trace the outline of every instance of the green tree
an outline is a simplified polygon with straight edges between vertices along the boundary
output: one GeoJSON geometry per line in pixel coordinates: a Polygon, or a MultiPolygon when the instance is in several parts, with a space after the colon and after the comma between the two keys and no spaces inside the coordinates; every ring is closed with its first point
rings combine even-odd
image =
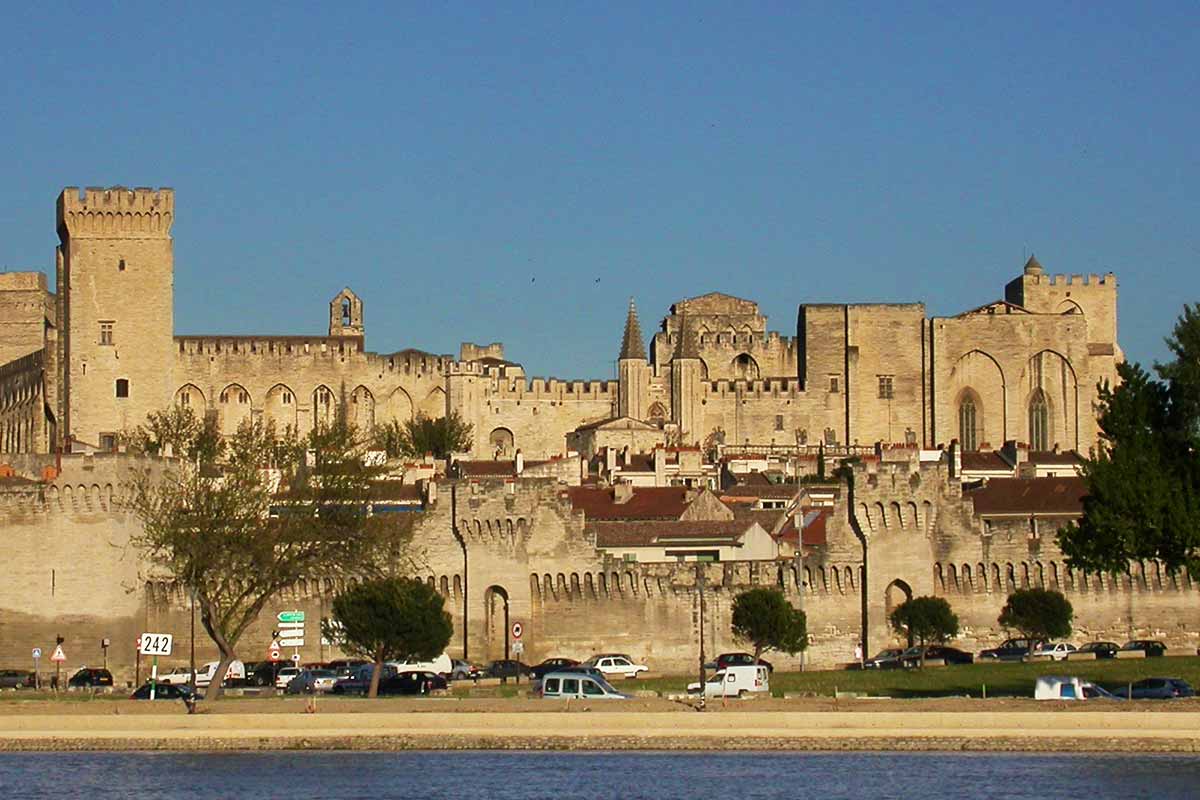
{"type": "Polygon", "coordinates": [[[404,457],[413,458],[421,457],[428,453],[439,459],[444,459],[453,453],[471,450],[473,426],[463,420],[457,411],[452,411],[446,416],[434,419],[419,413],[415,418],[402,423],[393,420],[384,425],[376,427],[374,435],[374,446],[387,452],[390,458],[404,457]]]}
{"type": "Polygon", "coordinates": [[[383,664],[390,660],[430,660],[444,652],[454,632],[450,614],[444,609],[444,599],[429,585],[417,579],[392,577],[366,581],[347,590],[335,598],[332,605],[332,622],[323,622],[322,626],[327,637],[336,642],[350,654],[368,659],[375,664],[367,697],[376,698],[383,664]]]}
{"type": "Polygon", "coordinates": [[[957,635],[959,628],[959,621],[948,602],[943,598],[931,596],[919,596],[906,601],[894,609],[889,617],[889,624],[895,632],[917,643],[921,648],[921,666],[924,666],[924,647],[931,643],[943,643],[957,635]]]}
{"type": "Polygon", "coordinates": [[[1102,383],[1098,388],[1098,418],[1101,440],[1082,467],[1087,489],[1081,519],[1059,531],[1058,542],[1071,568],[1126,573],[1130,560],[1159,559],[1171,570],[1186,569],[1193,578],[1200,579],[1200,455],[1200,305],[1185,306],[1167,343],[1175,359],[1155,367],[1157,379],[1136,364],[1124,363],[1117,366],[1120,382],[1116,389],[1102,383]]]}
{"type": "Polygon", "coordinates": [[[121,437],[131,451],[151,455],[164,455],[168,449],[175,456],[198,462],[213,462],[221,456],[224,444],[219,433],[214,415],[208,415],[203,419],[198,418],[190,407],[176,404],[166,409],[149,413],[145,423],[131,431],[124,432],[121,437]]]}
{"type": "Polygon", "coordinates": [[[220,652],[218,668],[208,693],[209,700],[222,697],[222,681],[242,636],[278,592],[313,574],[383,575],[406,550],[412,514],[367,516],[373,472],[364,466],[352,427],[342,422],[315,430],[305,439],[276,434],[274,427],[257,422],[244,424],[218,451],[224,454],[221,459],[162,466],[137,474],[130,502],[143,527],[134,541],[154,562],[195,595],[202,626],[220,652]]]}
{"type": "Polygon", "coordinates": [[[1072,631],[1073,609],[1070,603],[1061,592],[1039,588],[1019,589],[1010,594],[998,620],[999,624],[1007,630],[1017,631],[1024,637],[1030,640],[1030,653],[1038,643],[1069,636],[1072,631]]]}
{"type": "Polygon", "coordinates": [[[803,612],[792,608],[780,590],[765,588],[756,588],[738,594],[733,601],[731,627],[734,638],[753,647],[756,662],[764,650],[776,650],[792,655],[807,648],[806,616],[803,612]]]}

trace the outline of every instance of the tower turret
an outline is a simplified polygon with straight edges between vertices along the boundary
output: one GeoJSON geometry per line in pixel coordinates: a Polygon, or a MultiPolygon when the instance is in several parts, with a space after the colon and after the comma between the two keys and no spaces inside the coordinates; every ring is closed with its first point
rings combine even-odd
{"type": "Polygon", "coordinates": [[[680,445],[690,445],[699,443],[702,437],[699,414],[701,388],[700,384],[704,379],[704,366],[699,353],[698,333],[689,323],[685,314],[680,317],[679,346],[671,361],[671,384],[672,416],[679,425],[680,445]]]}
{"type": "Polygon", "coordinates": [[[626,320],[618,363],[618,416],[630,416],[641,421],[646,416],[649,402],[649,389],[651,370],[647,361],[645,347],[634,301],[631,296],[626,320]]]}

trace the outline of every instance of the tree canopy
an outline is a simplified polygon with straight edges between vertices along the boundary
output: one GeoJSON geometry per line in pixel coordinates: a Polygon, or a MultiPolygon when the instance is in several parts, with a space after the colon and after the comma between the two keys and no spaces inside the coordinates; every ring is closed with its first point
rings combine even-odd
{"type": "Polygon", "coordinates": [[[394,420],[375,429],[375,446],[385,451],[390,458],[403,457],[415,458],[430,454],[435,458],[444,459],[454,453],[471,450],[473,426],[463,420],[457,411],[452,411],[446,416],[434,419],[419,413],[415,418],[402,423],[394,420]]]}
{"type": "Polygon", "coordinates": [[[371,660],[375,666],[367,696],[376,697],[383,662],[391,660],[431,660],[442,653],[454,634],[450,614],[444,609],[444,598],[427,584],[417,579],[392,577],[372,580],[356,585],[337,596],[332,603],[332,624],[323,625],[326,635],[350,654],[371,660]]]}
{"type": "Polygon", "coordinates": [[[1070,636],[1072,631],[1073,609],[1071,604],[1061,592],[1039,588],[1027,588],[1011,593],[998,619],[999,624],[1007,630],[1015,630],[1031,641],[1031,653],[1032,643],[1070,636]]]}
{"type": "Polygon", "coordinates": [[[275,595],[305,577],[342,574],[379,575],[394,568],[406,551],[413,516],[408,514],[366,516],[375,469],[365,465],[353,428],[342,419],[330,426],[320,426],[302,440],[290,432],[279,436],[272,426],[249,421],[206,457],[167,466],[165,473],[144,472],[137,476],[129,504],[143,525],[134,543],[144,549],[152,561],[195,595],[202,626],[220,651],[220,662],[207,696],[212,700],[222,696],[221,683],[239,640],[275,595]]]}
{"type": "Polygon", "coordinates": [[[1200,305],[1186,306],[1166,342],[1175,359],[1155,366],[1156,378],[1136,363],[1121,363],[1117,368],[1120,384],[1114,388],[1104,383],[1099,386],[1098,413],[1101,440],[1082,467],[1087,487],[1082,518],[1059,532],[1058,543],[1072,568],[1125,573],[1131,560],[1159,559],[1171,570],[1186,569],[1193,578],[1200,579],[1200,305]]]}
{"type": "Polygon", "coordinates": [[[895,608],[889,616],[889,624],[896,633],[909,637],[919,645],[923,647],[931,643],[943,643],[958,634],[959,621],[948,602],[943,598],[931,596],[919,596],[908,600],[895,608]]]}
{"type": "Polygon", "coordinates": [[[753,647],[756,661],[765,650],[774,650],[794,654],[807,648],[806,616],[803,611],[792,608],[780,590],[767,588],[756,588],[738,594],[733,601],[731,630],[734,638],[753,647]]]}
{"type": "Polygon", "coordinates": [[[198,418],[190,407],[177,404],[167,409],[151,412],[144,424],[131,431],[127,431],[121,436],[125,443],[132,451],[152,455],[171,455],[199,462],[213,462],[221,456],[224,444],[217,427],[215,415],[198,418]]]}

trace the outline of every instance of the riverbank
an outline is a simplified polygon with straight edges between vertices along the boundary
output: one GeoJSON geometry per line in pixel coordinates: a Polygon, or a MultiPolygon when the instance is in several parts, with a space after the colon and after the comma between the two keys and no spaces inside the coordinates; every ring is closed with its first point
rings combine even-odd
{"type": "Polygon", "coordinates": [[[683,707],[667,710],[558,705],[554,710],[496,711],[438,709],[337,711],[319,706],[317,713],[261,712],[234,702],[219,704],[209,713],[120,713],[120,705],[104,706],[104,713],[9,713],[0,715],[0,751],[132,751],[411,750],[697,750],[1095,752],[1200,752],[1200,711],[1100,710],[1080,713],[1064,708],[1032,710],[833,710],[775,711],[743,706],[701,713],[683,707]]]}

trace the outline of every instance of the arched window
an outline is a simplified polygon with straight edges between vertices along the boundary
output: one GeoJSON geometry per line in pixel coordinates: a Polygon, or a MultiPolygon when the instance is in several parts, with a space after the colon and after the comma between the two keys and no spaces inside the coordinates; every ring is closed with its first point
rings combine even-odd
{"type": "Polygon", "coordinates": [[[977,423],[977,408],[974,398],[969,395],[963,398],[959,408],[959,439],[962,450],[970,452],[978,450],[977,423]]]}
{"type": "Polygon", "coordinates": [[[1048,409],[1044,392],[1039,388],[1034,393],[1029,406],[1029,429],[1031,449],[1035,451],[1044,451],[1048,449],[1048,409]]]}

